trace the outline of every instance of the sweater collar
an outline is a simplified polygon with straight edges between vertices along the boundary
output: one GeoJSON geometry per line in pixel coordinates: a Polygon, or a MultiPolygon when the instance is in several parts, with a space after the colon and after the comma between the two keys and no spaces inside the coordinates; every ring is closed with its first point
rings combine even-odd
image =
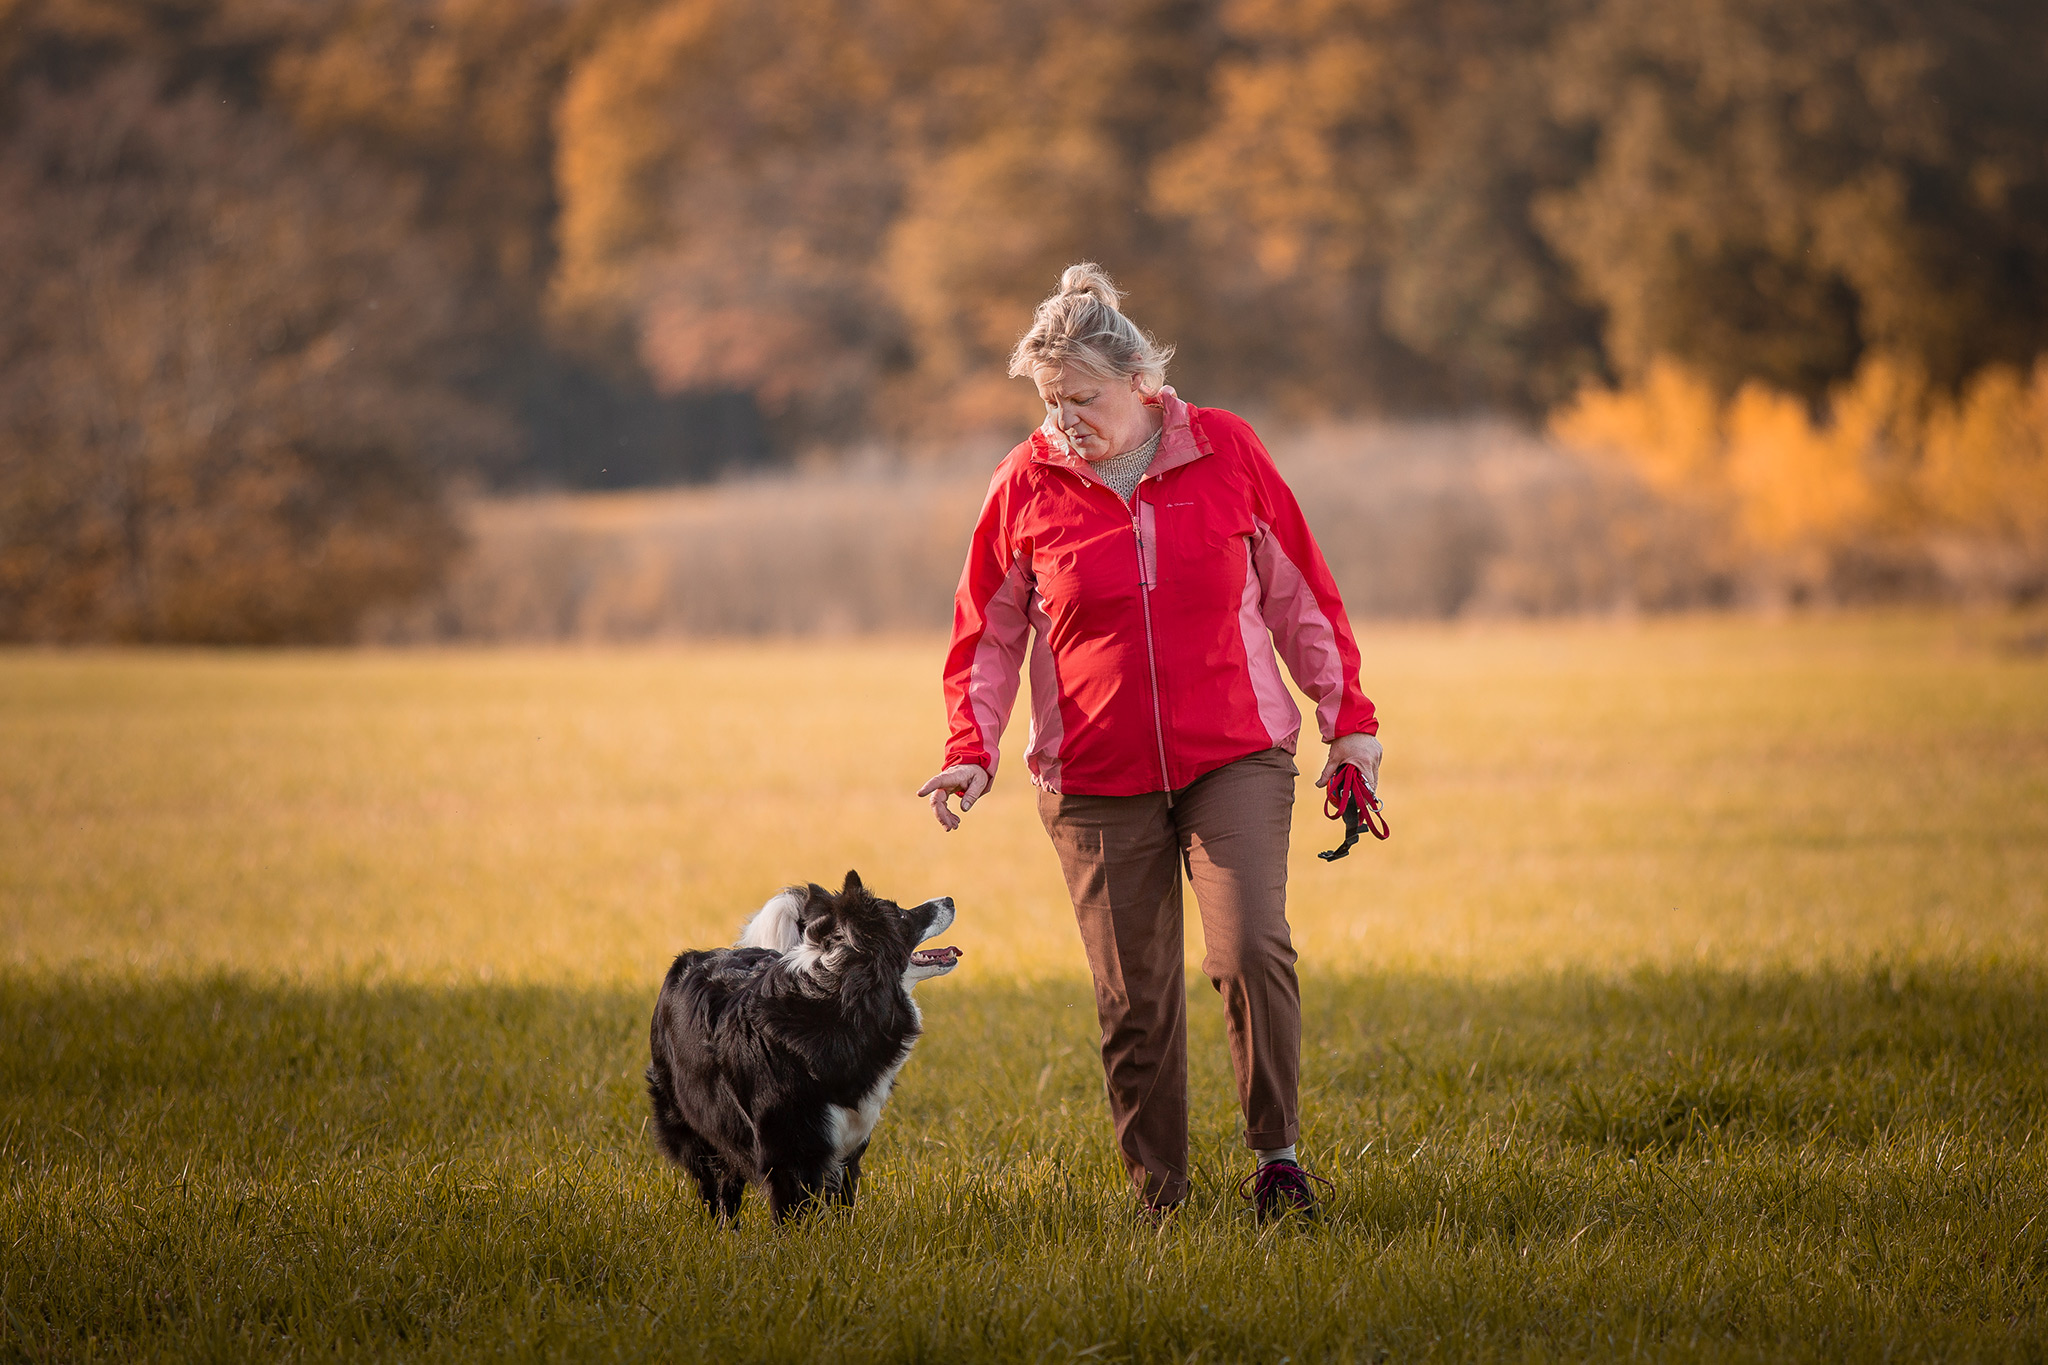
{"type": "MultiPolygon", "coordinates": [[[[1158,393],[1144,400],[1162,409],[1162,428],[1159,448],[1145,475],[1150,478],[1191,462],[1210,452],[1207,441],[1194,430],[1192,419],[1194,408],[1182,400],[1171,386],[1162,386],[1158,393]]],[[[1072,452],[1064,436],[1048,416],[1047,421],[1034,431],[1030,439],[1033,462],[1068,467],[1099,481],[1086,460],[1072,452]]]]}

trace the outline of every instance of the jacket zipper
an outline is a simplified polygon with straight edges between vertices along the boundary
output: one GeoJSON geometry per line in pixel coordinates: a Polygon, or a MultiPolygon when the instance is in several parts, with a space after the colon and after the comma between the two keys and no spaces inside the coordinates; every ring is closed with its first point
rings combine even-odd
{"type": "Polygon", "coordinates": [[[1141,587],[1141,609],[1145,630],[1151,698],[1163,787],[1166,793],[1168,808],[1172,807],[1174,798],[1167,763],[1152,624],[1149,606],[1151,590],[1154,586],[1146,565],[1145,546],[1138,506],[1137,490],[1133,490],[1131,505],[1132,519],[1141,587]]]}

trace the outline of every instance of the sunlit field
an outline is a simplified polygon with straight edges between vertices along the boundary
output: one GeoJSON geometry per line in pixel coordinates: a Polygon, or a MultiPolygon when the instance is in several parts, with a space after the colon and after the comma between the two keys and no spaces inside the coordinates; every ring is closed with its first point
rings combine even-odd
{"type": "Polygon", "coordinates": [[[2048,667],[2039,626],[2008,617],[1892,616],[1368,628],[1366,683],[1384,713],[1391,839],[1333,865],[1305,745],[1291,905],[1307,1007],[1305,1157],[1338,1187],[1321,1227],[1257,1229],[1231,1187],[1243,1172],[1215,998],[1195,979],[1197,1189],[1184,1219],[1161,1234],[1134,1226],[1112,1159],[1081,954],[1013,738],[995,792],[949,837],[912,794],[940,753],[937,640],[539,652],[0,654],[0,1359],[527,1353],[560,1358],[1144,1360],[1668,1357],[2041,1359],[2048,1327],[2048,667]],[[887,895],[956,897],[962,969],[919,990],[928,1030],[877,1133],[859,1208],[776,1232],[753,1197],[737,1231],[714,1229],[644,1135],[645,1017],[672,953],[721,942],[780,883],[838,878],[851,866],[887,895]]]}

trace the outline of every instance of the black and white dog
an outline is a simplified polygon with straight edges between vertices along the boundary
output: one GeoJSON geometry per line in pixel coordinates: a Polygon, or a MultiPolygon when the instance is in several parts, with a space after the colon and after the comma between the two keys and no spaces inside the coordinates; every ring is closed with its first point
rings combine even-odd
{"type": "Polygon", "coordinates": [[[895,1079],[922,1027],[909,987],[954,969],[961,953],[955,948],[918,949],[954,922],[954,905],[944,896],[907,909],[873,895],[851,870],[837,894],[815,884],[783,890],[760,909],[732,949],[686,952],[674,960],[654,1007],[647,1078],[658,1142],[665,1153],[692,1174],[709,1209],[725,1220],[736,1218],[747,1182],[763,1184],[778,1223],[813,1198],[852,1204],[862,1156],[895,1079]]]}

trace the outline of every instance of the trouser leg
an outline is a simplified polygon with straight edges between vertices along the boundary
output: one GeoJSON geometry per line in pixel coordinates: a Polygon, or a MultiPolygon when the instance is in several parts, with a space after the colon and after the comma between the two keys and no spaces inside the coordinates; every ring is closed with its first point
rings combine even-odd
{"type": "Polygon", "coordinates": [[[1204,776],[1177,794],[1173,814],[1202,920],[1206,945],[1203,969],[1225,1003],[1230,1052],[1250,1148],[1282,1148],[1298,1141],[1301,1016],[1295,954],[1285,911],[1288,846],[1297,769],[1286,752],[1276,749],[1244,758],[1204,776]]]}
{"type": "Polygon", "coordinates": [[[1187,1192],[1188,1115],[1183,931],[1179,848],[1164,794],[1127,797],[1066,796],[1040,791],[1039,812],[1060,859],[1094,981],[1106,1085],[1118,1147],[1130,1178],[1144,1201],[1158,1206],[1178,1202],[1187,1192]]]}

